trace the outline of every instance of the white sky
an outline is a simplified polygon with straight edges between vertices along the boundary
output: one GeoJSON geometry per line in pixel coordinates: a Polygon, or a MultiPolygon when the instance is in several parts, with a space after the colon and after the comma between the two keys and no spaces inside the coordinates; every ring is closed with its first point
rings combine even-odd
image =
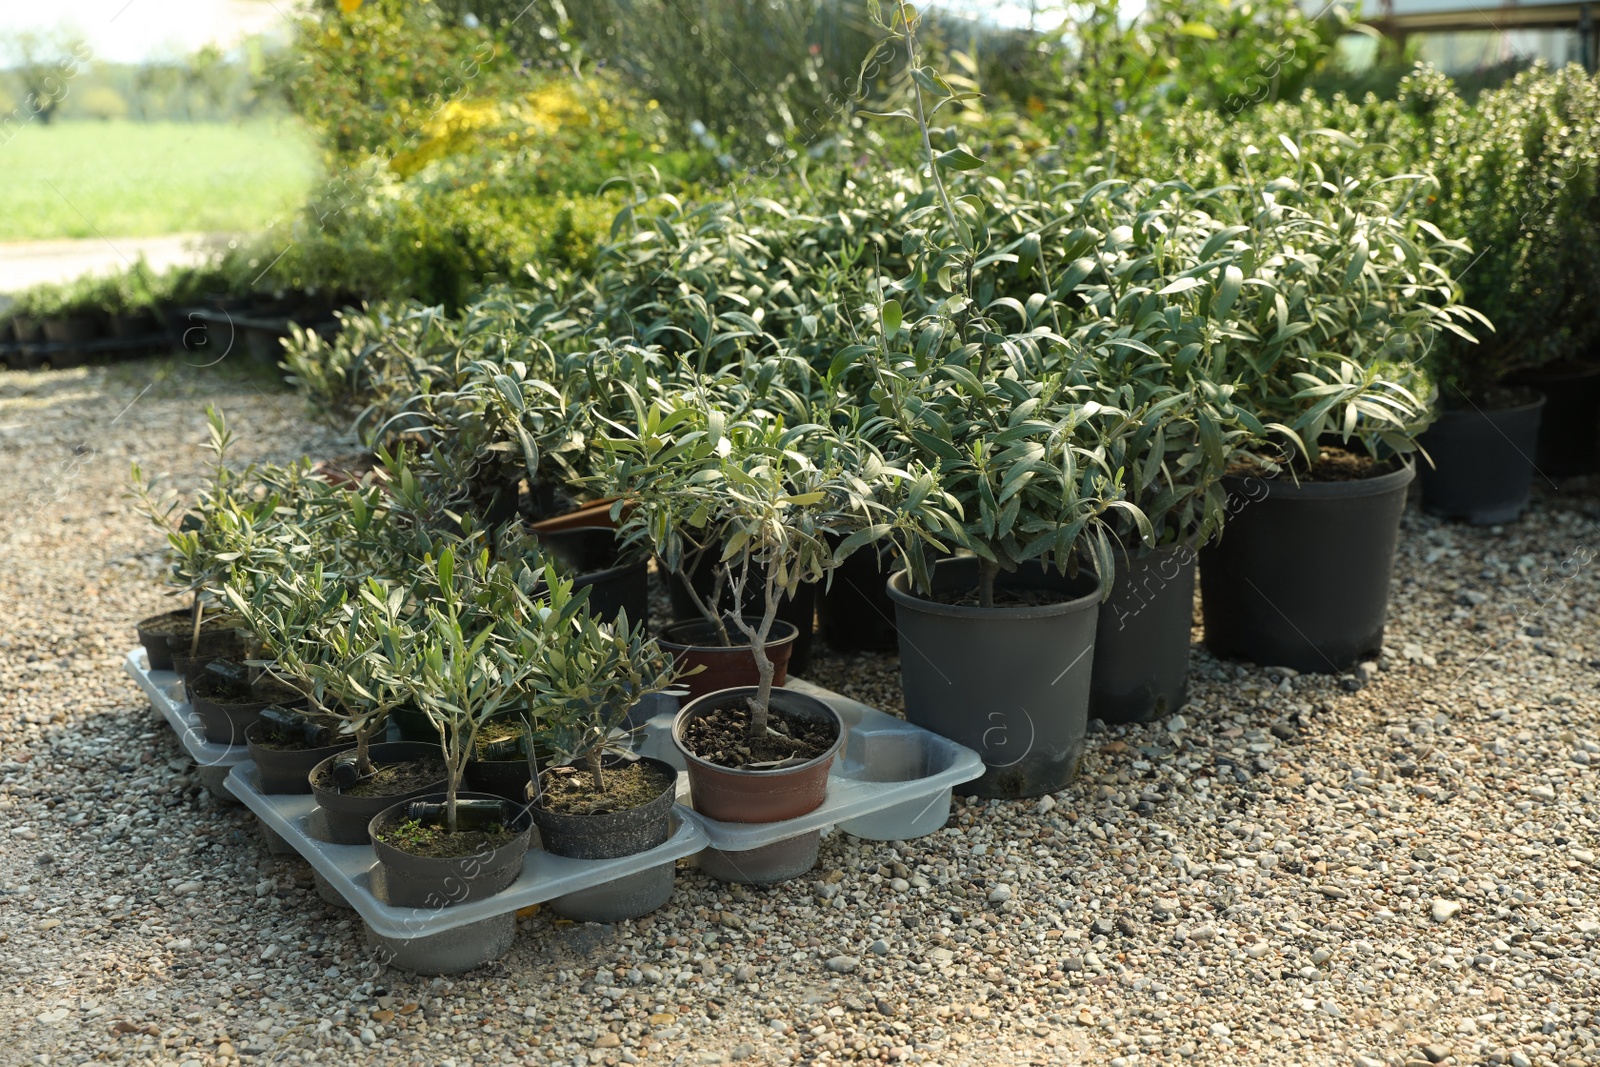
{"type": "Polygon", "coordinates": [[[269,32],[281,26],[296,7],[296,0],[0,0],[0,58],[6,55],[5,41],[18,30],[52,30],[63,25],[87,42],[97,58],[119,62],[135,62],[154,57],[186,54],[211,41],[228,48],[250,33],[269,32]]]}

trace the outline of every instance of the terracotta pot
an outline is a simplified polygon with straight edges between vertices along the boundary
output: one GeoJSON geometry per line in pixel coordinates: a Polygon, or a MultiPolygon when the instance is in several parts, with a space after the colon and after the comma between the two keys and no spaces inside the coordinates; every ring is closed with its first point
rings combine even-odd
{"type": "Polygon", "coordinates": [[[798,718],[832,721],[837,735],[827,752],[804,764],[775,770],[726,768],[702,759],[688,750],[683,739],[688,723],[718,708],[754,695],[756,686],[724,690],[692,701],[677,714],[671,735],[687,764],[692,806],[696,812],[719,821],[741,823],[769,823],[795,818],[818,808],[825,801],[829,770],[846,737],[843,722],[833,708],[824,702],[804,694],[774,688],[771,693],[771,707],[798,718]]]}
{"type": "Polygon", "coordinates": [[[614,521],[610,516],[610,509],[618,497],[609,497],[587,503],[572,511],[527,524],[534,533],[545,533],[590,527],[602,527],[617,528],[627,517],[631,507],[625,507],[619,519],[614,521]]]}
{"type": "MultiPolygon", "coordinates": [[[[740,686],[754,687],[759,684],[758,670],[748,642],[727,647],[718,644],[715,625],[705,621],[686,621],[667,625],[658,639],[659,646],[673,656],[680,671],[703,667],[702,671],[682,680],[692,700],[717,691],[740,686]]],[[[787,667],[798,630],[791,624],[775,619],[766,648],[767,657],[775,664],[774,686],[782,686],[787,678],[787,667]]],[[[741,636],[735,627],[729,633],[737,641],[741,636]]],[[[755,623],[756,619],[746,616],[748,622],[755,623]]]]}

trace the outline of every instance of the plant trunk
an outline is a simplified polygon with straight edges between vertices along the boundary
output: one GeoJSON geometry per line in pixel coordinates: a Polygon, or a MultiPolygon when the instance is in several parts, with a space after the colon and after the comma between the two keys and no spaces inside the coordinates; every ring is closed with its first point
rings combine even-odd
{"type": "Polygon", "coordinates": [[[592,777],[595,791],[597,795],[603,795],[605,789],[602,768],[602,753],[598,748],[585,755],[584,760],[587,769],[592,777]]]}
{"type": "Polygon", "coordinates": [[[994,607],[994,596],[996,583],[1000,568],[998,562],[986,560],[980,560],[979,567],[979,607],[990,608],[994,607]]]}
{"type": "Polygon", "coordinates": [[[190,658],[197,655],[198,647],[203,615],[203,608],[200,593],[195,592],[192,614],[191,646],[189,652],[190,658]]]}
{"type": "Polygon", "coordinates": [[[452,763],[447,784],[446,817],[446,825],[447,833],[453,835],[457,832],[457,795],[461,776],[452,763]]]}
{"type": "Polygon", "coordinates": [[[373,768],[369,758],[370,726],[362,726],[355,731],[357,767],[358,773],[364,777],[373,773],[373,768]]]}
{"type": "MultiPolygon", "coordinates": [[[[758,629],[752,633],[744,624],[742,614],[735,618],[747,635],[758,670],[758,691],[751,704],[752,715],[749,730],[750,738],[762,737],[767,732],[770,708],[770,696],[776,667],[766,653],[766,644],[777,611],[779,595],[773,576],[773,568],[769,565],[765,588],[765,609],[758,629]]],[[[742,604],[744,583],[741,579],[738,590],[738,602],[742,604]]],[[[748,555],[746,561],[746,576],[748,572],[748,555]]]]}

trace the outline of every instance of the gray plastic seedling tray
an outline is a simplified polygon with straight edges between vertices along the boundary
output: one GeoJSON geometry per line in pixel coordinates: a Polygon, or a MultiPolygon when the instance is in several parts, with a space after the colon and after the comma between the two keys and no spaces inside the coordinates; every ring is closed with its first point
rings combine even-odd
{"type": "Polygon", "coordinates": [[[401,942],[434,935],[530,906],[588,891],[601,892],[604,887],[650,869],[672,865],[677,859],[693,855],[704,849],[707,840],[692,820],[676,817],[668,842],[644,853],[609,860],[578,860],[553,855],[535,847],[528,851],[522,874],[508,889],[483,900],[436,909],[390,906],[374,891],[375,855],[371,845],[348,846],[330,844],[311,835],[312,814],[318,811],[315,797],[303,794],[262,794],[256,786],[254,763],[235,765],[228,779],[230,789],[264,824],[290,842],[340,897],[358,912],[376,938],[401,942]]]}
{"type": "Polygon", "coordinates": [[[152,706],[170,725],[185,750],[197,765],[199,778],[209,791],[221,799],[232,801],[237,799],[227,790],[226,779],[232,767],[249,759],[248,746],[219,744],[206,740],[201,722],[184,696],[182,680],[174,671],[149,671],[146,651],[140,646],[125,656],[125,670],[148,696],[152,706]]]}
{"type": "MultiPolygon", "coordinates": [[[[846,728],[846,741],[830,772],[827,796],[820,808],[798,818],[765,824],[725,823],[688,812],[702,830],[712,848],[720,852],[750,852],[836,826],[852,835],[875,840],[907,840],[940,830],[948,819],[952,787],[979,777],[985,769],[980,756],[971,749],[851,699],[798,679],[790,679],[785,688],[827,701],[840,715],[846,728]]],[[[646,722],[640,748],[644,754],[660,758],[684,771],[685,765],[671,738],[673,714],[662,714],[646,722]]],[[[688,806],[687,774],[680,774],[679,801],[688,806]]]]}

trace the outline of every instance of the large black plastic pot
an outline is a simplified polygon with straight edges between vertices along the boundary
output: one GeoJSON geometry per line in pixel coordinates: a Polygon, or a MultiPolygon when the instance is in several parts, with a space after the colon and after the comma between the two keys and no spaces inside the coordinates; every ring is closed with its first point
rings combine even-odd
{"type": "MultiPolygon", "coordinates": [[[[369,844],[369,824],[374,816],[400,801],[413,799],[442,790],[446,783],[442,779],[419,788],[395,795],[379,796],[361,796],[341,792],[325,774],[337,756],[330,756],[310,771],[310,785],[322,812],[326,837],[330,843],[356,845],[369,844]]],[[[375,765],[392,764],[433,757],[442,759],[439,745],[410,742],[387,742],[369,745],[369,758],[375,765]]]]}
{"type": "MultiPolygon", "coordinates": [[[[1036,606],[986,608],[943,604],[912,594],[906,572],[895,573],[887,588],[897,607],[902,687],[907,719],[979,752],[987,766],[983,776],[956,789],[971,795],[1011,798],[1042,795],[1060,790],[1074,779],[1084,749],[1099,597],[1099,580],[1087,574],[1068,576],[1033,567],[998,576],[997,590],[1040,591],[1059,595],[1059,602],[1036,606]]],[[[935,594],[976,588],[979,570],[976,558],[959,558],[935,563],[931,578],[935,594]]]]}
{"type": "Polygon", "coordinates": [[[1294,484],[1290,479],[1225,478],[1230,518],[1220,538],[1200,550],[1200,575],[1206,647],[1218,656],[1313,673],[1336,673],[1377,656],[1382,644],[1391,573],[1408,486],[1416,472],[1408,462],[1387,473],[1362,480],[1294,484]]]}
{"type": "Polygon", "coordinates": [[[1551,476],[1581,475],[1600,471],[1600,365],[1585,367],[1566,366],[1539,368],[1517,375],[1516,383],[1537,389],[1545,395],[1546,401],[1540,415],[1537,449],[1534,462],[1541,473],[1551,476]]]}
{"type": "Polygon", "coordinates": [[[852,553],[833,572],[830,583],[817,596],[817,610],[820,632],[830,646],[842,652],[892,651],[898,643],[894,603],[886,593],[887,581],[891,573],[890,561],[874,546],[867,546],[852,553]]]}
{"type": "Polygon", "coordinates": [[[699,757],[687,748],[683,738],[690,723],[699,717],[754,696],[758,689],[752,686],[722,690],[694,699],[681,709],[673,722],[672,739],[686,763],[692,806],[696,812],[718,821],[757,824],[778,822],[799,817],[820,807],[825,799],[830,768],[846,737],[843,721],[829,704],[805,694],[774,688],[770,692],[770,707],[787,715],[810,721],[832,721],[836,731],[835,741],[825,753],[805,763],[778,769],[751,769],[722,766],[699,757]]]}
{"type": "MultiPolygon", "coordinates": [[[[802,674],[808,668],[812,652],[817,590],[815,583],[802,583],[792,598],[784,596],[778,607],[776,618],[795,627],[798,633],[791,648],[788,670],[794,674],[802,674]]],[[[702,620],[703,616],[684,587],[685,575],[671,574],[668,583],[673,621],[684,622],[702,620]]],[[[715,556],[708,551],[702,554],[686,578],[702,599],[709,597],[714,581],[715,556]]],[[[750,588],[746,590],[744,615],[762,615],[765,577],[764,570],[758,566],[752,566],[750,588]]],[[[724,588],[720,610],[726,613],[733,611],[733,596],[731,590],[724,588]]]]}
{"type": "MultiPolygon", "coordinates": [[[[671,831],[670,816],[677,785],[677,771],[662,760],[644,757],[636,762],[654,767],[664,775],[665,788],[649,802],[626,810],[596,814],[575,814],[544,809],[537,801],[529,807],[535,824],[539,828],[541,843],[545,850],[556,855],[579,859],[608,859],[637,854],[666,843],[671,831]]],[[[620,767],[622,760],[609,761],[610,768],[620,767]]],[[[541,771],[541,777],[548,781],[547,775],[541,771]]]]}
{"type": "Polygon", "coordinates": [[[606,527],[580,527],[537,534],[538,543],[573,579],[574,591],[586,587],[590,589],[587,606],[591,616],[606,621],[614,621],[620,611],[625,611],[632,624],[648,619],[649,599],[649,568],[647,559],[630,560],[620,554],[615,529],[606,527]]]}
{"type": "Polygon", "coordinates": [[[447,796],[443,792],[409,798],[391,805],[370,820],[367,828],[381,871],[384,900],[393,907],[442,908],[488,898],[508,887],[520,876],[530,841],[531,823],[526,809],[491,795],[459,791],[458,800],[499,800],[506,804],[507,828],[516,832],[515,838],[495,848],[460,856],[444,857],[414,855],[384,841],[379,834],[406,819],[412,801],[443,802],[447,796]]]}
{"type": "Polygon", "coordinates": [[[1107,599],[1099,606],[1089,708],[1090,716],[1111,723],[1149,722],[1174,711],[1186,701],[1197,552],[1191,543],[1179,543],[1117,556],[1117,570],[1107,599]]]}
{"type": "Polygon", "coordinates": [[[1446,409],[1418,441],[1434,463],[1421,462],[1422,506],[1431,513],[1484,526],[1516,520],[1529,504],[1544,396],[1540,396],[1515,407],[1491,411],[1446,409]]]}

